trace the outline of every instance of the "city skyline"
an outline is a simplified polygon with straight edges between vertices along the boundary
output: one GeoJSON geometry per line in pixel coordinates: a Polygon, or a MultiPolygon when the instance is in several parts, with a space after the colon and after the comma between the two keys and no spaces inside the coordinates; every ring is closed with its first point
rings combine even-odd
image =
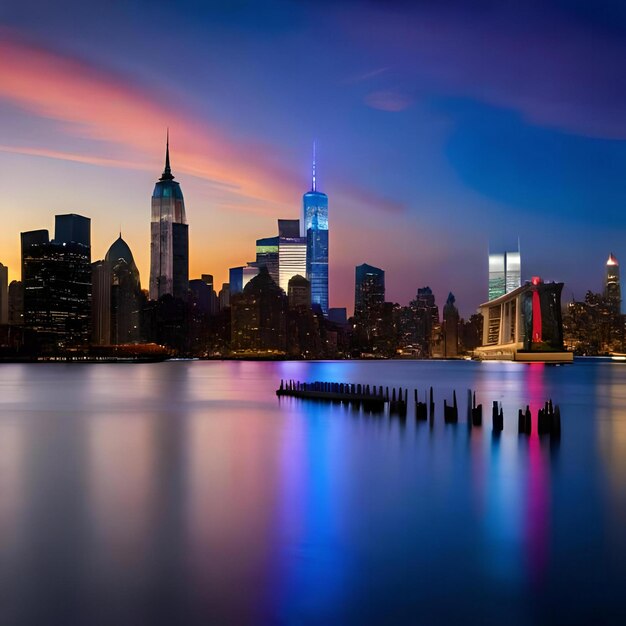
{"type": "MultiPolygon", "coordinates": [[[[318,138],[319,185],[331,198],[330,305],[351,307],[353,267],[366,261],[387,270],[389,300],[407,302],[419,286],[429,284],[442,301],[451,290],[466,317],[485,299],[486,249],[507,249],[521,236],[524,248],[524,280],[536,275],[565,282],[564,301],[602,287],[600,262],[609,249],[622,259],[626,240],[624,128],[620,69],[615,59],[623,58],[624,15],[606,3],[593,12],[557,3],[469,10],[457,2],[405,4],[348,3],[341,8],[329,4],[270,2],[255,6],[244,2],[230,9],[183,2],[175,13],[165,3],[117,5],[104,11],[69,0],[54,6],[30,0],[1,10],[0,107],[3,134],[0,168],[11,184],[0,202],[0,216],[14,216],[15,232],[33,230],[55,213],[74,212],[92,217],[94,258],[101,258],[121,229],[133,250],[145,285],[149,272],[146,193],[161,167],[163,132],[170,126],[178,179],[183,182],[190,225],[190,277],[212,272],[218,285],[228,280],[227,269],[254,257],[254,241],[272,228],[276,217],[299,218],[301,196],[309,183],[311,139],[318,138]],[[162,36],[166,25],[176,45],[158,51],[148,43],[162,36]],[[574,252],[571,242],[585,236],[585,255],[574,252]],[[321,45],[301,47],[300,42],[315,37],[321,45]],[[517,67],[513,85],[505,68],[517,67]],[[118,193],[113,203],[110,196],[112,180],[118,193]],[[592,220],[600,209],[605,219],[592,220]],[[373,232],[379,245],[371,249],[373,232]]],[[[19,277],[19,236],[3,228],[0,245],[10,281],[19,277]]]]}

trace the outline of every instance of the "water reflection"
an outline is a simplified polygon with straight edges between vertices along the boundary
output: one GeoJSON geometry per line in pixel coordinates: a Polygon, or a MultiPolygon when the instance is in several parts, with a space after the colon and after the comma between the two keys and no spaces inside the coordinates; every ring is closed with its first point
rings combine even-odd
{"type": "Polygon", "coordinates": [[[626,508],[626,368],[586,361],[569,368],[471,363],[176,363],[126,367],[4,366],[0,412],[0,623],[255,623],[501,623],[536,623],[556,609],[565,622],[619,614],[619,595],[610,592],[625,580],[626,547],[622,531],[626,508]],[[273,394],[281,378],[369,383],[421,389],[435,386],[437,411],[433,422],[416,422],[411,403],[406,420],[342,405],[278,398],[273,394]],[[537,433],[536,412],[550,396],[562,406],[563,434],[559,449],[537,433]],[[465,390],[474,388],[484,406],[483,427],[468,429],[465,419],[465,390]],[[441,404],[457,389],[460,424],[444,425],[441,404]],[[517,435],[517,410],[529,403],[534,414],[531,437],[517,435]],[[501,401],[506,420],[500,437],[492,436],[491,401],[501,401]],[[585,584],[586,596],[573,603],[571,589],[585,584]],[[582,549],[586,567],[576,566],[582,549]]]}

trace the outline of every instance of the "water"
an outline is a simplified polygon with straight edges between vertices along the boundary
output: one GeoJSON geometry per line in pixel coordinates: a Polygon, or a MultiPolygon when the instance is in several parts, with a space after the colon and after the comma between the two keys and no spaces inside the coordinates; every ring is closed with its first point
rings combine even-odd
{"type": "Polygon", "coordinates": [[[178,362],[136,365],[34,364],[0,365],[0,623],[5,624],[594,624],[626,624],[626,364],[588,359],[567,367],[471,362],[342,362],[312,363],[178,362]],[[433,429],[408,417],[405,427],[398,419],[367,416],[340,406],[276,398],[274,391],[281,378],[359,382],[435,389],[438,413],[433,429]],[[540,437],[517,438],[516,409],[529,402],[534,412],[550,396],[561,406],[563,433],[559,444],[540,437]],[[464,422],[466,389],[470,386],[486,406],[484,427],[469,432],[464,422]],[[459,393],[461,424],[445,426],[440,403],[455,387],[459,393]],[[492,438],[490,404],[495,398],[503,403],[506,428],[499,439],[492,438]]]}

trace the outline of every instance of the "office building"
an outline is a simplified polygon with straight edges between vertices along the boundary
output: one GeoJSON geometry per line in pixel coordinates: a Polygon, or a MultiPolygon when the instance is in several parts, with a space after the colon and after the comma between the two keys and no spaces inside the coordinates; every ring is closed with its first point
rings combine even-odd
{"type": "Polygon", "coordinates": [[[303,197],[303,217],[301,225],[301,235],[307,239],[306,264],[306,278],[311,282],[312,303],[320,306],[324,315],[328,314],[329,303],[328,296],[328,270],[329,248],[328,199],[327,195],[317,190],[315,144],[314,146],[311,190],[305,193],[303,197]]]}
{"type": "Polygon", "coordinates": [[[495,299],[520,287],[521,285],[521,257],[519,249],[517,251],[498,253],[489,253],[489,273],[488,296],[489,300],[495,299]]]}
{"type": "Polygon", "coordinates": [[[356,267],[355,274],[355,305],[354,309],[355,335],[359,349],[364,352],[372,352],[382,331],[383,308],[385,300],[385,275],[384,270],[365,264],[356,267]]]}
{"type": "Polygon", "coordinates": [[[151,258],[149,292],[151,300],[157,300],[166,294],[185,301],[188,295],[189,257],[188,229],[183,195],[179,183],[175,181],[171,171],[169,153],[169,136],[166,146],[165,168],[160,178],[156,183],[152,197],[151,216],[151,258]]]}
{"type": "Polygon", "coordinates": [[[250,280],[259,274],[259,268],[253,264],[249,264],[246,266],[241,266],[229,269],[229,292],[231,297],[236,294],[241,293],[250,280]]]}
{"type": "Polygon", "coordinates": [[[270,275],[276,284],[279,284],[279,236],[264,238],[256,240],[256,261],[255,265],[259,268],[263,266],[267,268],[270,275]]]}
{"type": "Polygon", "coordinates": [[[91,264],[90,219],[79,215],[70,214],[55,216],[55,238],[50,242],[47,229],[21,233],[22,257],[22,280],[24,292],[24,325],[36,333],[41,346],[51,350],[88,346],[90,336],[91,306],[91,264]]]}
{"type": "Polygon", "coordinates": [[[278,284],[287,294],[289,282],[296,275],[305,276],[307,271],[307,239],[300,236],[300,225],[299,220],[289,220],[279,219],[278,224],[279,233],[278,240],[278,261],[279,279],[278,284]]]}

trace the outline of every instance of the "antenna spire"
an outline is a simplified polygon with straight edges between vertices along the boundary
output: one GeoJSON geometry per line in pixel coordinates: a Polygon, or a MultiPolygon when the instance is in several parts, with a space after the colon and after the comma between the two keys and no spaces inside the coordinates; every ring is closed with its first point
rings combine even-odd
{"type": "Polygon", "coordinates": [[[316,140],[314,140],[313,143],[313,151],[312,172],[312,191],[316,192],[316,140]]]}
{"type": "Polygon", "coordinates": [[[168,126],[166,136],[166,148],[165,167],[162,175],[160,180],[173,180],[174,178],[171,172],[169,153],[169,128],[168,126]]]}

